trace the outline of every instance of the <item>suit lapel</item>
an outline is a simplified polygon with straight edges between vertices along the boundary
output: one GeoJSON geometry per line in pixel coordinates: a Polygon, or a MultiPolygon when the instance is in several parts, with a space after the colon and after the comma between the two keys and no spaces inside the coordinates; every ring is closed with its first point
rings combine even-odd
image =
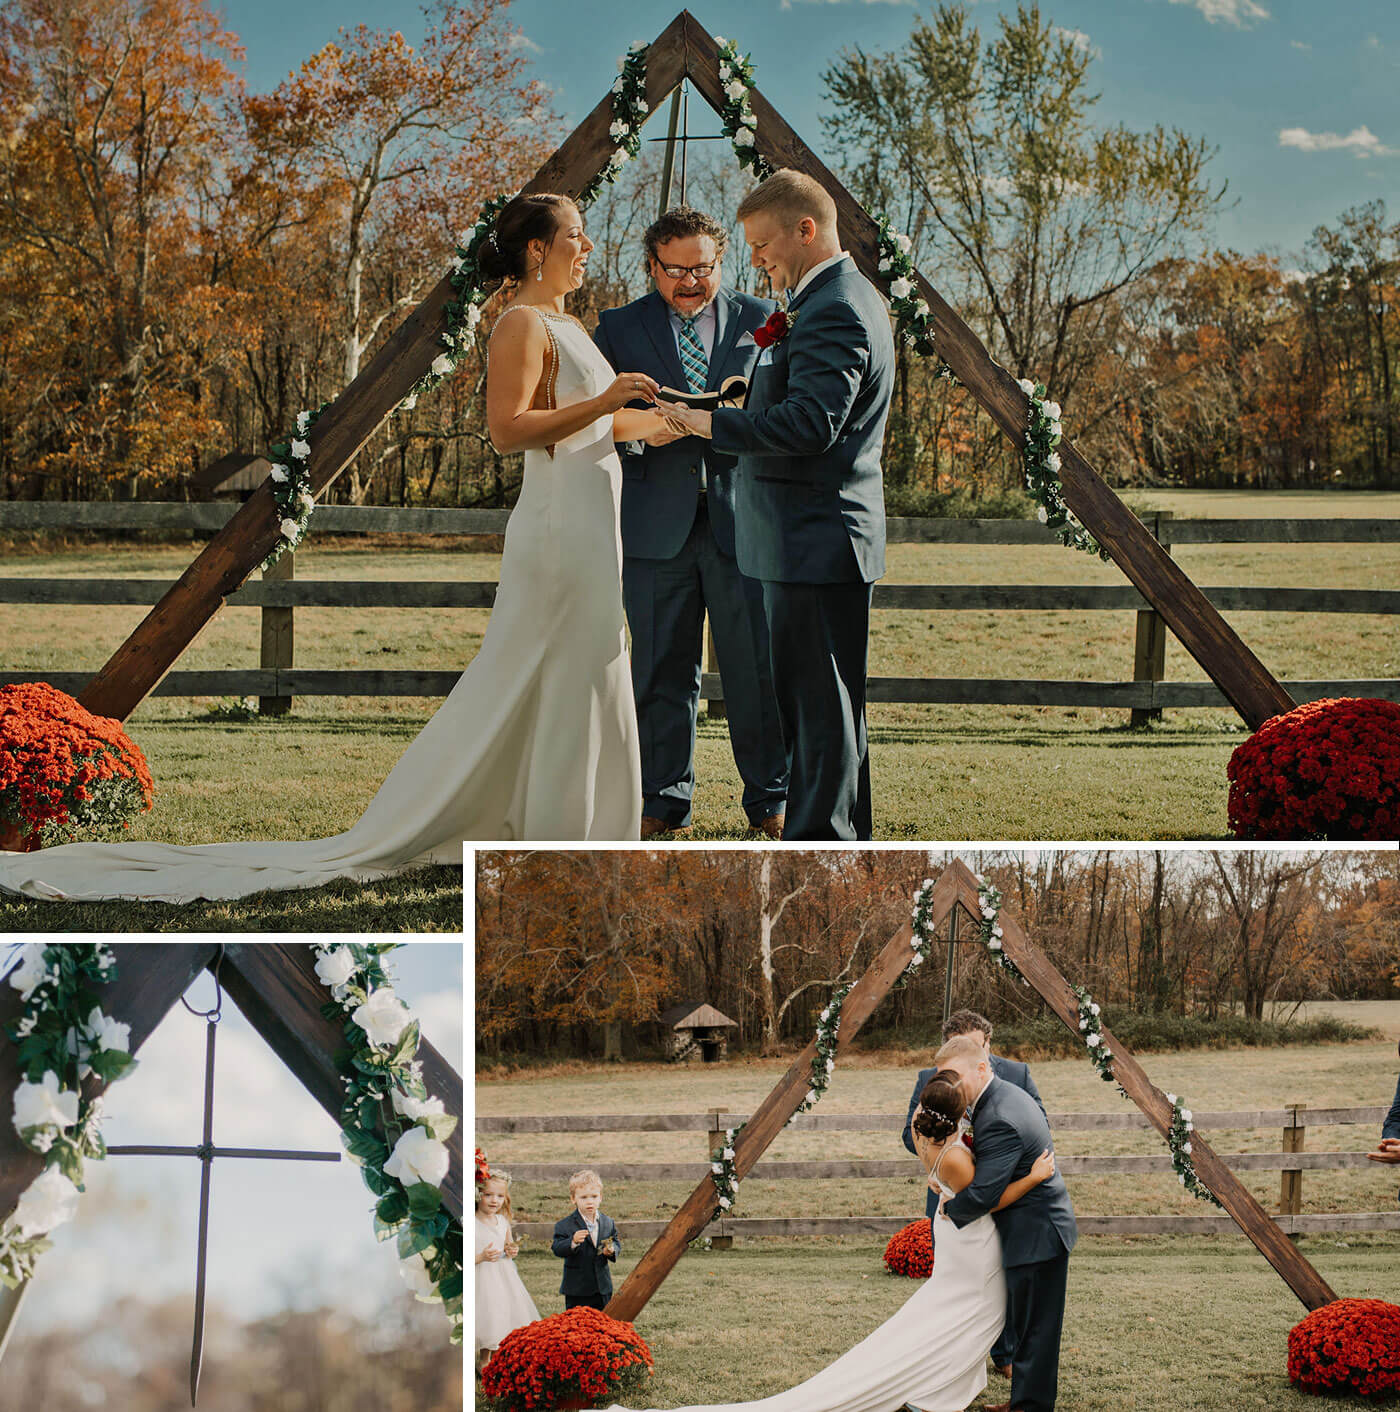
{"type": "Polygon", "coordinates": [[[685,391],[689,387],[680,359],[670,321],[670,308],[657,292],[653,291],[645,300],[643,312],[643,323],[656,348],[657,353],[668,372],[667,383],[678,391],[685,391]]]}
{"type": "Polygon", "coordinates": [[[716,325],[713,352],[709,362],[707,389],[712,390],[718,389],[723,380],[722,373],[739,331],[739,300],[731,293],[724,291],[715,299],[716,325]]]}
{"type": "Polygon", "coordinates": [[[790,312],[794,311],[814,293],[840,274],[849,273],[854,267],[852,259],[847,255],[818,274],[790,303],[788,307],[790,312]]]}

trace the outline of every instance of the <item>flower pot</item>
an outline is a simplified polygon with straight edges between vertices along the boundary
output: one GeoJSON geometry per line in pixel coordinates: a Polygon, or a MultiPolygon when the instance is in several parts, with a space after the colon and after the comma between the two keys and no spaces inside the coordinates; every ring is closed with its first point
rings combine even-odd
{"type": "Polygon", "coordinates": [[[38,850],[39,844],[39,832],[36,830],[27,837],[21,833],[18,825],[7,822],[0,822],[0,851],[23,852],[38,850]]]}

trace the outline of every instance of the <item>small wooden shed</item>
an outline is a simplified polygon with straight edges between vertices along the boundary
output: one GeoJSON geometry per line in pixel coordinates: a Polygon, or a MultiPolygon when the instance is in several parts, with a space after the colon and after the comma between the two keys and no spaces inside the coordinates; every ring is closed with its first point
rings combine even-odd
{"type": "Polygon", "coordinates": [[[670,1007],[660,1015],[660,1021],[663,1028],[666,1057],[673,1062],[688,1062],[698,1060],[704,1063],[720,1062],[727,1058],[727,1028],[737,1028],[736,1023],[705,1002],[687,1002],[670,1007]]]}
{"type": "Polygon", "coordinates": [[[232,500],[246,501],[270,474],[271,462],[262,455],[234,452],[220,458],[189,478],[189,493],[192,501],[232,500]]]}

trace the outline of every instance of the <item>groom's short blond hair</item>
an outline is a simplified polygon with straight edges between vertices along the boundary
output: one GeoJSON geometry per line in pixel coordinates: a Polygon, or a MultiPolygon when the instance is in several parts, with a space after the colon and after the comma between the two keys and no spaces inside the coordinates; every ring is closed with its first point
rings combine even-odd
{"type": "Polygon", "coordinates": [[[767,211],[784,222],[795,225],[804,218],[812,218],[818,229],[836,234],[837,210],[833,198],[815,179],[797,170],[784,168],[776,171],[746,195],[737,210],[737,219],[742,221],[749,216],[767,211]]]}
{"type": "Polygon", "coordinates": [[[949,1061],[959,1061],[973,1065],[986,1061],[987,1055],[981,1044],[969,1035],[958,1035],[947,1040],[937,1052],[934,1059],[935,1065],[940,1069],[948,1066],[949,1061]]]}

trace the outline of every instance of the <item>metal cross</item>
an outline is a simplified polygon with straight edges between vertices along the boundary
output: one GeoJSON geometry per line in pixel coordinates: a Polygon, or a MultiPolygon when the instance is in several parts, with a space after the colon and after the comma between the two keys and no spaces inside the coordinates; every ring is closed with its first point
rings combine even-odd
{"type": "Polygon", "coordinates": [[[216,1035],[223,997],[218,978],[218,967],[222,960],[222,948],[212,968],[216,987],[215,1005],[210,1011],[194,1011],[182,998],[182,1003],[191,1013],[207,1019],[203,1123],[203,1141],[199,1147],[144,1145],[108,1146],[108,1155],[167,1155],[199,1158],[202,1165],[193,1336],[190,1370],[191,1407],[196,1405],[203,1349],[209,1203],[213,1160],[217,1158],[252,1158],[333,1162],[340,1161],[340,1152],[307,1152],[267,1149],[215,1147],[212,1135],[215,1052],[216,1035]]]}
{"type": "Polygon", "coordinates": [[[673,95],[666,137],[647,139],[652,142],[665,142],[666,146],[660,190],[658,218],[671,208],[675,150],[679,143],[681,153],[680,194],[677,204],[685,205],[686,191],[688,145],[692,142],[714,140],[726,140],[724,134],[692,135],[688,133],[688,84],[684,79],[673,95]]]}

